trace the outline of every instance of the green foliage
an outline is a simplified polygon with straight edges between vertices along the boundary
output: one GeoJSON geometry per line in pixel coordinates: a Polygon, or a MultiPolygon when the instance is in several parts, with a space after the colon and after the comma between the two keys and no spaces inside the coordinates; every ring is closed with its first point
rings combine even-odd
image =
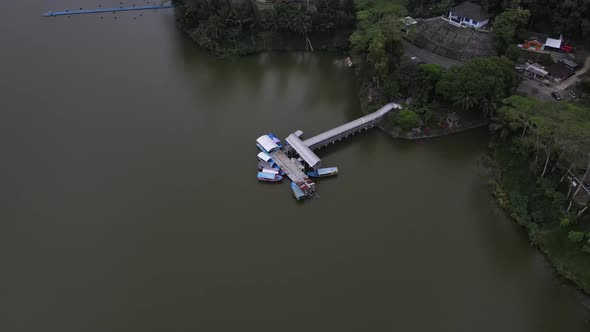
{"type": "Polygon", "coordinates": [[[573,242],[574,243],[580,243],[584,240],[585,234],[584,232],[574,231],[570,231],[567,236],[569,241],[573,242]]]}
{"type": "Polygon", "coordinates": [[[521,53],[521,50],[514,44],[510,44],[507,48],[505,54],[505,56],[509,59],[514,62],[517,62],[520,57],[521,53]]]}
{"type": "Polygon", "coordinates": [[[572,219],[571,219],[567,217],[562,217],[560,221],[560,226],[564,228],[565,228],[569,227],[572,223],[572,219]]]}
{"type": "Polygon", "coordinates": [[[442,77],[446,72],[445,68],[437,64],[422,64],[417,67],[432,81],[432,82],[436,84],[442,77]]]}
{"type": "Polygon", "coordinates": [[[404,110],[401,110],[396,114],[394,122],[398,125],[405,130],[409,130],[418,126],[419,124],[420,119],[419,115],[415,112],[411,110],[407,109],[402,109],[404,110]]]}
{"type": "Polygon", "coordinates": [[[528,198],[517,191],[509,192],[509,199],[512,215],[512,217],[516,220],[519,225],[526,226],[530,221],[530,216],[528,212],[528,198]]]}
{"type": "Polygon", "coordinates": [[[486,117],[490,115],[497,107],[499,100],[511,94],[517,84],[517,78],[513,70],[511,61],[505,58],[490,57],[486,58],[475,58],[467,62],[464,66],[458,67],[453,67],[443,75],[436,87],[436,93],[445,100],[454,104],[464,110],[472,110],[477,109],[486,117]]]}
{"type": "Polygon", "coordinates": [[[381,82],[386,79],[390,72],[392,62],[400,56],[400,49],[398,43],[401,38],[401,31],[403,23],[398,19],[406,15],[405,2],[401,0],[387,1],[389,0],[355,0],[356,9],[357,27],[356,31],[351,35],[350,41],[355,58],[358,59],[367,75],[374,77],[381,82]]]}
{"type": "MultiPolygon", "coordinates": [[[[552,165],[559,165],[566,168],[573,164],[580,168],[584,168],[587,161],[587,156],[590,150],[590,109],[564,102],[542,102],[535,99],[519,96],[512,96],[503,100],[504,106],[498,110],[498,117],[494,119],[495,127],[504,132],[501,136],[512,141],[514,148],[519,150],[526,159],[530,157],[531,169],[542,170],[545,164],[552,165]]],[[[564,200],[564,196],[553,193],[552,198],[557,204],[564,200]]]]}
{"type": "Polygon", "coordinates": [[[528,10],[519,8],[514,9],[509,9],[497,16],[493,24],[494,31],[497,38],[497,47],[499,54],[505,54],[509,46],[514,44],[517,31],[519,29],[527,23],[530,15],[528,10]]]}
{"type": "Polygon", "coordinates": [[[229,0],[175,0],[177,24],[186,30],[198,44],[220,55],[241,55],[256,50],[255,37],[257,33],[268,31],[289,33],[304,36],[311,32],[332,30],[342,27],[349,27],[354,24],[353,9],[349,1],[345,1],[342,6],[340,1],[333,0],[317,1],[317,10],[313,12],[306,9],[304,2],[275,2],[270,10],[258,10],[252,1],[244,1],[240,4],[235,4],[229,0]]]}
{"type": "Polygon", "coordinates": [[[420,107],[420,106],[427,105],[432,102],[435,96],[435,86],[447,70],[442,67],[434,64],[420,65],[416,65],[412,62],[405,62],[400,65],[394,73],[392,79],[396,81],[399,88],[399,92],[406,96],[413,98],[413,105],[420,107]]]}
{"type": "Polygon", "coordinates": [[[575,38],[582,41],[585,41],[587,45],[590,45],[590,3],[586,0],[569,0],[565,1],[545,0],[528,1],[527,7],[530,11],[533,25],[530,30],[543,32],[551,34],[558,34],[562,33],[570,38],[575,38]]]}
{"type": "Polygon", "coordinates": [[[392,79],[385,81],[384,88],[384,92],[387,97],[391,100],[395,99],[399,93],[400,87],[397,81],[392,79]]]}

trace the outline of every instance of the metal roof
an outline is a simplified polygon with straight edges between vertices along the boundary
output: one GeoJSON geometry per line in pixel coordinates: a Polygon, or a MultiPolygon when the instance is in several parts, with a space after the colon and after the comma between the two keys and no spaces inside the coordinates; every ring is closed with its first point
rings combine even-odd
{"type": "Polygon", "coordinates": [[[290,134],[286,139],[287,142],[299,155],[310,167],[314,168],[319,166],[321,161],[319,157],[298,137],[294,134],[290,134]]]}
{"type": "Polygon", "coordinates": [[[532,72],[537,75],[544,76],[548,75],[548,71],[538,66],[532,64],[527,66],[526,71],[532,72]]]}
{"type": "Polygon", "coordinates": [[[477,21],[483,21],[491,17],[488,13],[481,8],[481,6],[474,4],[468,1],[467,1],[451,9],[451,15],[461,17],[473,19],[477,21]]]}
{"type": "Polygon", "coordinates": [[[340,126],[327,131],[321,134],[315,136],[308,139],[303,142],[307,147],[315,145],[328,139],[339,135],[345,132],[360,126],[361,125],[368,122],[373,121],[382,117],[392,109],[402,109],[401,105],[394,103],[388,103],[377,111],[352,121],[340,126]]]}
{"type": "Polygon", "coordinates": [[[560,48],[561,46],[562,40],[560,39],[547,38],[545,43],[545,47],[546,46],[554,48],[560,48]]]}
{"type": "Polygon", "coordinates": [[[261,153],[258,153],[257,157],[262,160],[267,162],[272,159],[271,158],[269,154],[268,156],[268,154],[264,152],[259,152],[261,153]]]}
{"type": "Polygon", "coordinates": [[[578,65],[577,63],[572,60],[565,58],[563,58],[558,61],[571,68],[573,68],[572,69],[577,67],[578,65]]]}
{"type": "Polygon", "coordinates": [[[279,148],[279,146],[275,143],[273,139],[267,135],[262,135],[255,141],[262,146],[266,152],[271,152],[279,148]]]}

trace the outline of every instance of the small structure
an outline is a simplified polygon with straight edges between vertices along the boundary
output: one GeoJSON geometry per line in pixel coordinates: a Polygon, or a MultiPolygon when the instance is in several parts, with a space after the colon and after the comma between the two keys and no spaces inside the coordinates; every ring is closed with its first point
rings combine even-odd
{"type": "Polygon", "coordinates": [[[559,62],[571,69],[574,70],[579,66],[576,62],[566,57],[565,57],[561,59],[560,58],[559,62]]]}
{"type": "Polygon", "coordinates": [[[411,17],[410,16],[406,16],[406,17],[400,19],[400,20],[404,25],[409,26],[419,23],[411,17]]]}
{"type": "Polygon", "coordinates": [[[549,47],[558,51],[561,49],[561,45],[563,40],[563,38],[560,34],[560,38],[558,39],[551,38],[547,38],[545,44],[544,43],[545,48],[549,47]]]}
{"type": "Polygon", "coordinates": [[[452,112],[448,114],[446,120],[448,127],[449,128],[458,127],[459,125],[459,121],[460,119],[456,112],[452,112]]]}
{"type": "Polygon", "coordinates": [[[560,83],[574,74],[574,70],[560,62],[553,64],[547,68],[548,72],[551,77],[555,82],[560,83]]]}
{"type": "Polygon", "coordinates": [[[543,43],[536,38],[533,37],[528,39],[522,44],[522,48],[529,50],[531,50],[540,51],[544,49],[544,43],[543,43]]]}
{"type": "Polygon", "coordinates": [[[536,64],[530,64],[526,67],[525,71],[529,73],[533,78],[543,78],[548,75],[548,71],[542,66],[539,64],[534,63],[536,64]]]}
{"type": "Polygon", "coordinates": [[[488,24],[491,15],[482,9],[481,6],[475,4],[467,1],[458,6],[451,9],[448,16],[448,22],[453,25],[460,27],[464,27],[481,28],[488,24]]]}

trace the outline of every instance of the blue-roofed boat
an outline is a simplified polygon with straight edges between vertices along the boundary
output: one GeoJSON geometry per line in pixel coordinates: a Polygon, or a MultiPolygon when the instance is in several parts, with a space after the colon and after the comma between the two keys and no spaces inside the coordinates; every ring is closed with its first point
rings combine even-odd
{"type": "Polygon", "coordinates": [[[307,175],[311,177],[323,177],[332,176],[338,174],[338,168],[336,167],[330,167],[328,168],[321,168],[315,171],[308,172],[307,175]]]}
{"type": "Polygon", "coordinates": [[[302,189],[295,183],[293,182],[291,182],[291,188],[295,197],[297,200],[301,200],[305,198],[306,196],[302,189]]]}
{"type": "Polygon", "coordinates": [[[258,180],[268,182],[278,182],[282,180],[283,178],[281,175],[273,173],[262,172],[258,172],[257,176],[258,180]]]}
{"type": "Polygon", "coordinates": [[[268,133],[268,136],[280,147],[278,148],[282,148],[283,147],[281,142],[279,138],[273,133],[268,133]]]}
{"type": "MultiPolygon", "coordinates": [[[[268,162],[272,161],[271,156],[264,152],[259,152],[257,156],[259,160],[263,161],[268,162]]],[[[259,147],[260,149],[260,146],[259,147]]]]}

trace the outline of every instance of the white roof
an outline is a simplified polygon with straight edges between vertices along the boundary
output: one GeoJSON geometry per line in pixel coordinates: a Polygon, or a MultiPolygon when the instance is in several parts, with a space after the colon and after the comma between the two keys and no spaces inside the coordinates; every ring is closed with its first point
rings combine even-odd
{"type": "Polygon", "coordinates": [[[548,74],[548,71],[547,71],[542,68],[538,66],[532,65],[528,65],[526,69],[526,71],[531,71],[535,74],[544,76],[548,74]]]}
{"type": "Polygon", "coordinates": [[[259,152],[261,153],[258,153],[257,157],[262,160],[268,162],[271,158],[271,156],[264,152],[259,152]]]}
{"type": "Polygon", "coordinates": [[[295,131],[294,135],[298,137],[301,137],[303,134],[304,133],[300,130],[296,130],[298,131],[295,131]]]}
{"type": "Polygon", "coordinates": [[[286,139],[287,142],[300,156],[310,167],[314,168],[320,165],[321,160],[308,146],[304,144],[299,137],[295,136],[295,134],[290,134],[286,139]]]}
{"type": "Polygon", "coordinates": [[[545,41],[545,46],[546,46],[554,48],[560,48],[562,42],[563,41],[559,39],[547,38],[546,43],[545,41]]]}
{"type": "Polygon", "coordinates": [[[263,167],[262,172],[267,173],[279,174],[279,170],[278,169],[270,168],[264,168],[263,167]]]}
{"type": "Polygon", "coordinates": [[[255,141],[259,144],[268,152],[271,152],[279,148],[279,147],[270,136],[266,135],[262,135],[255,141]]]}

